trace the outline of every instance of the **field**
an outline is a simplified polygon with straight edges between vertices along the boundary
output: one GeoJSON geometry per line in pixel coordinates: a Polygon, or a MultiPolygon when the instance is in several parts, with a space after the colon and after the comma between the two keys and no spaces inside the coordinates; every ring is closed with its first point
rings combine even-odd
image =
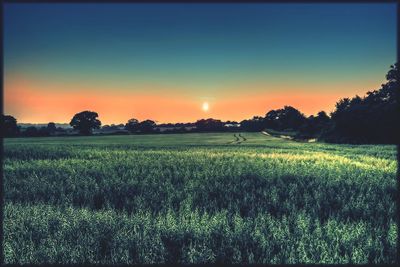
{"type": "Polygon", "coordinates": [[[396,188],[397,152],[395,146],[349,145],[336,145],[317,143],[301,143],[256,133],[189,134],[32,138],[4,139],[4,254],[6,263],[219,263],[393,263],[396,259],[397,232],[396,219],[396,188]]]}

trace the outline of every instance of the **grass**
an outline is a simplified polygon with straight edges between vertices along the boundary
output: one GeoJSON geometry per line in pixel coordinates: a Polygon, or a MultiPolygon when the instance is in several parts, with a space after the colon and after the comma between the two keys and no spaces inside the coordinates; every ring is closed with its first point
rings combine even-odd
{"type": "Polygon", "coordinates": [[[4,254],[6,263],[217,263],[392,263],[396,260],[397,229],[396,222],[396,146],[350,145],[335,145],[319,143],[299,143],[257,133],[203,133],[191,134],[33,138],[5,139],[4,178],[5,199],[4,222],[4,254]]]}

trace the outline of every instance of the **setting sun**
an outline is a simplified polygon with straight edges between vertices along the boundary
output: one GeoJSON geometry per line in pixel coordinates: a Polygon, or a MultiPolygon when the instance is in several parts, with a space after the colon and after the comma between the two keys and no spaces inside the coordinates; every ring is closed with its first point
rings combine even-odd
{"type": "Polygon", "coordinates": [[[204,102],[202,106],[203,111],[205,111],[205,112],[209,110],[209,104],[206,102],[204,102]]]}

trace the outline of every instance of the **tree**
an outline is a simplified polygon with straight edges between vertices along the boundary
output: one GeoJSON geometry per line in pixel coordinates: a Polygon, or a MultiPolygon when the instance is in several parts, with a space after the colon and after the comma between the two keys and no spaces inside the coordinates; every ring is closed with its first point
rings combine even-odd
{"type": "Polygon", "coordinates": [[[92,134],[92,130],[95,129],[99,129],[101,125],[101,121],[97,119],[98,115],[96,112],[88,111],[84,111],[79,113],[75,114],[70,123],[70,124],[74,129],[79,131],[80,133],[84,135],[88,135],[92,134]]]}
{"type": "Polygon", "coordinates": [[[61,133],[65,133],[66,131],[67,130],[61,127],[57,127],[56,131],[61,133]]]}
{"type": "Polygon", "coordinates": [[[54,122],[49,122],[47,126],[47,132],[50,134],[52,134],[57,131],[57,130],[56,126],[54,122]]]}
{"type": "Polygon", "coordinates": [[[153,130],[156,125],[156,123],[154,121],[150,120],[146,120],[139,123],[139,128],[140,132],[145,133],[149,133],[153,132],[153,130]]]}
{"type": "Polygon", "coordinates": [[[38,136],[49,136],[50,134],[49,129],[47,127],[43,126],[39,128],[38,131],[38,136]]]}
{"type": "Polygon", "coordinates": [[[115,124],[111,124],[108,128],[108,130],[118,131],[119,129],[120,128],[116,125],[115,124]]]}
{"type": "Polygon", "coordinates": [[[305,122],[306,118],[301,112],[294,108],[290,106],[284,106],[284,109],[272,110],[267,113],[265,117],[265,124],[267,128],[271,128],[277,130],[298,130],[303,123],[305,122]]]}
{"type": "Polygon", "coordinates": [[[33,126],[28,126],[30,127],[27,127],[23,133],[24,136],[33,137],[39,136],[39,133],[37,128],[33,126]]]}
{"type": "Polygon", "coordinates": [[[380,89],[368,92],[365,97],[356,96],[350,99],[348,98],[340,99],[336,104],[336,109],[332,112],[331,117],[332,121],[331,126],[322,136],[327,142],[348,143],[398,143],[400,134],[399,125],[398,110],[399,73],[398,64],[391,65],[386,77],[387,81],[380,89]]]}
{"type": "Polygon", "coordinates": [[[140,124],[139,126],[139,121],[137,119],[133,118],[129,119],[128,121],[125,125],[125,129],[132,133],[133,133],[139,130],[140,124]]]}
{"type": "Polygon", "coordinates": [[[255,132],[264,130],[265,126],[265,119],[262,117],[258,116],[254,116],[253,118],[248,120],[244,120],[240,122],[240,128],[245,131],[255,132]]]}
{"type": "Polygon", "coordinates": [[[270,110],[266,115],[264,119],[265,127],[267,128],[274,129],[278,129],[282,128],[280,126],[278,110],[270,110]]]}
{"type": "Polygon", "coordinates": [[[18,135],[19,131],[19,129],[17,125],[17,121],[13,116],[7,115],[2,115],[2,119],[1,124],[2,132],[4,137],[13,137],[18,135]]]}
{"type": "Polygon", "coordinates": [[[209,118],[207,119],[202,119],[195,122],[195,126],[198,131],[220,131],[224,130],[224,124],[221,120],[211,119],[213,118],[209,118]]]}
{"type": "Polygon", "coordinates": [[[319,111],[317,115],[316,120],[318,124],[325,124],[329,123],[330,119],[330,118],[326,113],[325,111],[319,111]]]}
{"type": "Polygon", "coordinates": [[[324,111],[320,111],[317,115],[318,116],[312,116],[314,115],[309,116],[299,128],[299,133],[295,136],[302,139],[305,138],[312,138],[319,137],[323,131],[327,128],[330,121],[329,117],[324,111]]]}
{"type": "Polygon", "coordinates": [[[387,84],[392,85],[399,85],[400,76],[400,72],[398,68],[398,63],[394,63],[396,64],[390,66],[390,70],[388,72],[386,76],[386,78],[388,82],[387,84]]]}

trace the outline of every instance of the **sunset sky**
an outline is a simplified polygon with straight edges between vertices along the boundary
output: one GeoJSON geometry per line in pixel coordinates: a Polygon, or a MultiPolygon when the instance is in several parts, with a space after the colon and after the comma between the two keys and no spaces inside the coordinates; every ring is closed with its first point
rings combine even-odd
{"type": "Polygon", "coordinates": [[[309,116],[323,110],[331,112],[339,98],[362,95],[371,90],[378,89],[385,80],[385,75],[396,59],[396,4],[11,4],[4,4],[4,113],[16,117],[18,121],[26,123],[69,122],[75,113],[85,110],[96,111],[103,124],[124,123],[130,118],[151,119],[160,122],[193,122],[202,118],[240,121],[255,116],[264,116],[269,110],[291,105],[309,116]],[[202,109],[206,102],[209,110],[202,109]]]}

